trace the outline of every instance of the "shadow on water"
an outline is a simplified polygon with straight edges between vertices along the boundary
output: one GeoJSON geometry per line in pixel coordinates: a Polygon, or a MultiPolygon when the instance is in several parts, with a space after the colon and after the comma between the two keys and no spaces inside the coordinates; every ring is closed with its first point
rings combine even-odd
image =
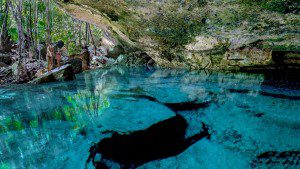
{"type": "MultiPolygon", "coordinates": [[[[117,163],[120,167],[125,169],[136,168],[148,162],[178,155],[184,151],[194,143],[205,137],[210,138],[207,126],[202,122],[202,130],[192,136],[185,138],[188,124],[185,118],[178,114],[175,115],[175,116],[157,123],[144,130],[136,131],[129,134],[123,134],[114,133],[110,138],[106,138],[91,147],[89,151],[90,153],[87,163],[92,162],[96,169],[109,169],[111,163],[117,163]],[[101,159],[95,159],[97,154],[101,155],[101,159]]],[[[168,107],[175,112],[184,111],[197,110],[201,108],[205,108],[209,106],[210,102],[198,103],[194,102],[172,103],[161,103],[168,107]]],[[[142,98],[158,102],[156,99],[145,95],[134,95],[138,98],[142,98]]]]}

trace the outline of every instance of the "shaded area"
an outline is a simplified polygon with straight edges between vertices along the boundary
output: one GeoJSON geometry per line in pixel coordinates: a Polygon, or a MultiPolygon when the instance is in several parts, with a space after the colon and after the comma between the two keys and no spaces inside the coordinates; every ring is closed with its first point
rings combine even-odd
{"type": "Polygon", "coordinates": [[[105,164],[107,160],[111,161],[116,162],[123,168],[135,168],[144,164],[151,161],[165,158],[177,155],[181,153],[194,143],[204,137],[210,137],[207,128],[204,123],[202,125],[204,130],[188,138],[185,138],[186,129],[188,125],[185,119],[181,115],[176,115],[175,117],[165,120],[154,125],[145,130],[137,131],[127,135],[122,135],[114,133],[112,137],[104,139],[90,148],[90,155],[87,161],[88,162],[92,161],[95,167],[99,169],[110,168],[105,164]],[[96,162],[95,157],[97,153],[101,154],[101,160],[96,162]]]}
{"type": "Polygon", "coordinates": [[[178,103],[167,103],[161,102],[155,98],[151,96],[145,95],[127,94],[118,94],[111,96],[114,98],[125,98],[129,97],[139,99],[146,99],[150,101],[156,102],[162,104],[166,106],[175,112],[182,111],[188,111],[197,110],[201,108],[205,108],[209,106],[211,102],[211,101],[204,102],[200,102],[197,100],[190,101],[178,103]]]}

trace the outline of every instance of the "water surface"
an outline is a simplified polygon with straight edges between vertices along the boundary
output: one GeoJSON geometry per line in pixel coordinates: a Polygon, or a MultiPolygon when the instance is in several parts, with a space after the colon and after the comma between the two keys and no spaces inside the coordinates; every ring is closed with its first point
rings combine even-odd
{"type": "MultiPolygon", "coordinates": [[[[265,168],[269,167],[286,168],[299,168],[300,154],[300,80],[297,72],[258,74],[213,72],[159,69],[150,71],[142,68],[114,68],[102,70],[90,71],[77,75],[76,81],[51,83],[42,85],[17,85],[0,88],[0,168],[84,168],[88,157],[90,147],[104,138],[111,138],[113,133],[128,135],[137,131],[148,131],[149,127],[177,116],[183,117],[188,124],[183,137],[188,138],[193,136],[203,130],[203,123],[208,129],[209,137],[203,137],[176,154],[165,158],[150,161],[137,167],[142,169],[171,168],[185,169],[230,168],[265,168]],[[185,103],[209,103],[208,106],[200,107],[196,109],[177,110],[167,105],[181,105],[185,103]]],[[[118,169],[119,165],[111,162],[109,167],[118,169]]],[[[87,168],[94,168],[91,162],[87,168]]]]}

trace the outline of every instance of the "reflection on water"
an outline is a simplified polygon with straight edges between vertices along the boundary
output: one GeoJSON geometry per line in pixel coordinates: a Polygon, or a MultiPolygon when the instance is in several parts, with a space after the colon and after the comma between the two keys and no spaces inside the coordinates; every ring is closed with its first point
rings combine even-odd
{"type": "MultiPolygon", "coordinates": [[[[84,168],[88,157],[90,147],[104,138],[112,137],[112,133],[116,132],[122,135],[129,135],[138,131],[147,131],[150,127],[179,115],[185,119],[188,125],[185,132],[186,138],[193,136],[201,130],[203,124],[208,126],[210,138],[204,138],[187,147],[184,151],[165,159],[156,159],[138,167],[141,168],[233,168],[278,167],[293,167],[298,168],[300,159],[299,155],[300,147],[300,114],[300,80],[297,72],[263,74],[231,73],[177,70],[162,69],[153,71],[147,71],[142,68],[116,68],[86,72],[77,76],[76,81],[51,83],[43,85],[19,85],[0,88],[0,168],[84,168]],[[196,109],[186,109],[188,105],[202,105],[199,103],[211,103],[204,108],[196,109]]],[[[110,164],[110,167],[121,167],[116,164],[110,164]]],[[[93,168],[91,162],[87,168],[93,168]]]]}

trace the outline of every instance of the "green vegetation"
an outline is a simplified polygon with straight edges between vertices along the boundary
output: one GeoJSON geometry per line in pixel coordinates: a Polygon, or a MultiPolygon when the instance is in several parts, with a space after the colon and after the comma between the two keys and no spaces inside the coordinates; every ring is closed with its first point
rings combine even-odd
{"type": "MultiPolygon", "coordinates": [[[[101,30],[93,25],[88,25],[81,21],[72,18],[59,8],[53,0],[42,1],[38,0],[24,0],[19,2],[17,1],[8,1],[4,0],[0,2],[1,11],[0,9],[0,24],[5,27],[3,31],[7,31],[9,39],[12,44],[16,44],[20,41],[19,36],[22,40],[24,45],[23,47],[26,52],[30,48],[34,55],[38,54],[32,51],[37,51],[37,44],[42,44],[46,43],[48,38],[53,43],[55,43],[62,40],[64,43],[70,54],[74,54],[80,52],[82,45],[93,45],[93,43],[99,44],[102,37],[102,33],[101,30]],[[21,13],[21,18],[16,19],[13,15],[20,15],[21,13]],[[92,35],[88,35],[91,33],[87,33],[89,28],[91,29],[92,35]],[[7,2],[11,2],[11,5],[6,8],[7,2]],[[89,36],[93,36],[94,42],[92,42],[89,36]],[[4,14],[7,12],[9,18],[5,19],[6,15],[4,14]],[[19,35],[20,31],[25,35],[22,39],[22,34],[19,35]],[[6,27],[4,23],[7,23],[6,27]]],[[[3,42],[2,46],[5,44],[4,39],[3,42]]]]}
{"type": "Polygon", "coordinates": [[[10,165],[6,163],[0,163],[0,169],[11,169],[10,165]]]}
{"type": "Polygon", "coordinates": [[[281,13],[291,13],[289,12],[295,13],[299,12],[299,1],[291,0],[240,0],[240,3],[250,5],[260,6],[261,7],[268,10],[281,13]]]}
{"type": "Polygon", "coordinates": [[[107,98],[102,94],[83,90],[85,91],[80,91],[74,95],[70,95],[66,96],[67,104],[61,107],[47,113],[42,113],[37,115],[36,113],[32,113],[33,117],[28,120],[26,119],[21,120],[22,118],[18,116],[6,117],[0,120],[0,134],[13,131],[18,131],[22,130],[26,128],[38,128],[43,122],[48,121],[65,121],[73,123],[74,129],[78,130],[77,129],[81,130],[86,124],[88,118],[96,117],[101,115],[105,109],[109,108],[110,104],[107,98]]]}

